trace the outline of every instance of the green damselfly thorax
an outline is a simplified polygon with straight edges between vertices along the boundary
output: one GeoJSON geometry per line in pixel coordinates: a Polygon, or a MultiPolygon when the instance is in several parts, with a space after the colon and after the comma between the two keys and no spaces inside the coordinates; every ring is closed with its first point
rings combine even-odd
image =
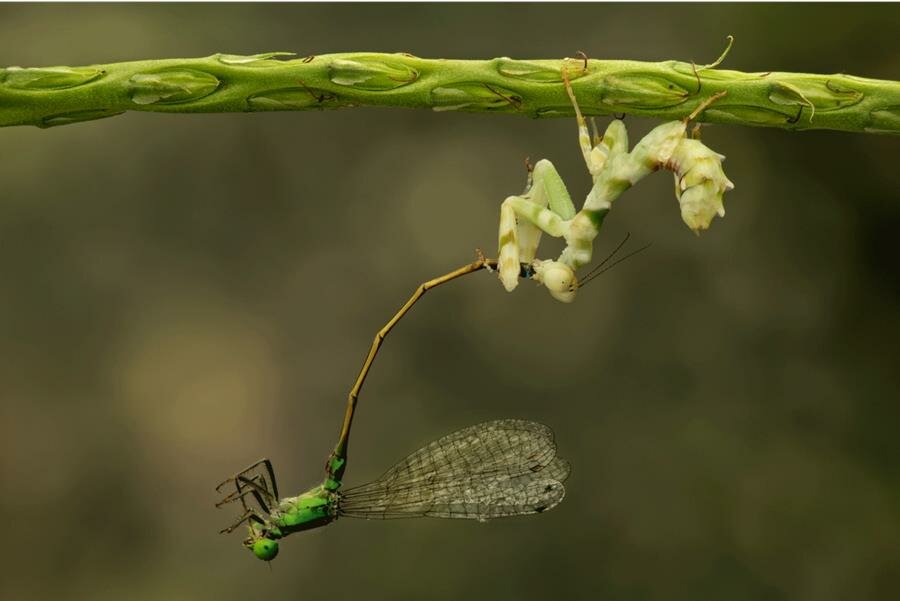
{"type": "MultiPolygon", "coordinates": [[[[480,260],[422,284],[391,320],[377,334],[350,394],[339,439],[326,464],[323,483],[297,496],[280,498],[273,468],[269,459],[263,459],[219,484],[216,491],[223,492],[230,484],[235,488],[216,504],[239,503],[244,511],[235,522],[220,532],[229,533],[247,523],[248,535],[243,544],[259,558],[270,562],[278,553],[278,540],[292,533],[323,526],[342,516],[375,519],[414,517],[435,517],[486,520],[494,518],[541,513],[557,505],[565,495],[564,483],[570,471],[569,463],[557,457],[552,431],[546,426],[534,422],[511,419],[486,422],[457,431],[427,445],[397,464],[375,481],[353,488],[341,490],[343,476],[346,466],[349,435],[359,393],[380,347],[389,332],[427,290],[467,274],[496,266],[496,261],[489,261],[479,254],[480,260]]],[[[531,277],[527,267],[523,265],[521,277],[531,277]]]]}

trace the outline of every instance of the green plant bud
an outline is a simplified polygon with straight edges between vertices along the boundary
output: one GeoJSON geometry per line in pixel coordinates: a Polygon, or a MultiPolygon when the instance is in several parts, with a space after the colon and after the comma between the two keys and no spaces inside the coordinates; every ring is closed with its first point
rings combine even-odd
{"type": "Polygon", "coordinates": [[[465,82],[436,88],[431,91],[431,98],[433,109],[439,111],[466,109],[479,109],[496,110],[520,106],[522,98],[511,91],[497,86],[474,82],[465,82]]]}
{"type": "Polygon", "coordinates": [[[129,80],[129,88],[130,96],[133,102],[140,105],[159,104],[174,104],[197,100],[209,95],[217,89],[221,82],[213,75],[205,72],[189,69],[179,69],[147,73],[139,73],[132,76],[129,80]]]}
{"type": "Polygon", "coordinates": [[[57,90],[75,87],[97,79],[104,74],[104,70],[88,67],[81,67],[77,68],[67,67],[30,68],[11,67],[5,70],[5,77],[2,84],[9,88],[25,90],[57,90]]]}
{"type": "Polygon", "coordinates": [[[797,113],[783,112],[768,108],[746,105],[729,105],[717,104],[707,109],[704,113],[707,117],[713,117],[720,122],[742,124],[751,124],[763,126],[781,126],[785,124],[794,122],[797,117],[797,113]]]}
{"type": "Polygon", "coordinates": [[[338,97],[333,93],[316,88],[304,87],[293,87],[266,91],[252,96],[247,99],[249,108],[255,111],[294,110],[317,106],[326,107],[333,107],[338,97]]]}
{"type": "Polygon", "coordinates": [[[679,61],[671,61],[666,64],[674,71],[681,74],[690,76],[695,78],[699,75],[704,81],[742,81],[757,80],[766,75],[763,73],[747,73],[738,71],[715,68],[703,68],[703,66],[679,61]]]}
{"type": "Polygon", "coordinates": [[[285,61],[281,60],[275,57],[289,57],[296,56],[296,53],[290,52],[272,52],[246,56],[240,55],[218,54],[214,57],[220,62],[227,65],[254,67],[265,67],[282,66],[285,61]]]}
{"type": "Polygon", "coordinates": [[[772,84],[769,90],[768,98],[775,104],[783,105],[806,106],[817,112],[826,112],[853,105],[863,100],[864,94],[856,90],[836,87],[828,82],[820,82],[803,79],[783,79],[772,84]]]}
{"type": "MultiPolygon", "coordinates": [[[[501,58],[494,61],[498,73],[504,76],[524,81],[536,83],[559,83],[563,81],[560,61],[523,61],[506,58],[501,58]]],[[[585,75],[584,61],[569,59],[567,63],[567,72],[570,82],[585,75]]]]}
{"type": "Polygon", "coordinates": [[[418,79],[418,71],[402,63],[362,58],[354,60],[336,59],[329,64],[329,78],[334,84],[370,91],[383,91],[395,89],[410,84],[418,79]]]}
{"type": "Polygon", "coordinates": [[[126,111],[106,109],[91,109],[57,114],[45,117],[41,121],[37,127],[46,128],[78,122],[96,120],[121,114],[126,111]]]}
{"type": "MultiPolygon", "coordinates": [[[[535,118],[556,117],[569,117],[573,116],[572,104],[567,105],[539,107],[531,112],[526,113],[535,118]]],[[[580,105],[583,111],[589,110],[594,107],[588,107],[584,105],[580,105]]]]}
{"type": "Polygon", "coordinates": [[[870,113],[871,125],[865,131],[884,133],[893,133],[900,130],[900,106],[893,106],[875,110],[870,113]]]}
{"type": "Polygon", "coordinates": [[[639,73],[624,73],[606,76],[603,80],[601,87],[601,98],[603,103],[615,107],[638,109],[645,109],[664,108],[676,106],[684,102],[690,94],[688,90],[667,78],[639,73]]]}

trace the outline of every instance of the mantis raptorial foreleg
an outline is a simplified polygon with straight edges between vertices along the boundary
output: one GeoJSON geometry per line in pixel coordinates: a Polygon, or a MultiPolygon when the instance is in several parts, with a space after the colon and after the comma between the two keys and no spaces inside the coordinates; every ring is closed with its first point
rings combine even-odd
{"type": "MultiPolygon", "coordinates": [[[[571,219],[575,214],[575,208],[564,182],[550,161],[543,159],[534,166],[530,175],[529,184],[521,198],[529,200],[536,205],[542,207],[548,207],[554,213],[564,220],[571,219]]],[[[535,257],[535,253],[540,241],[541,229],[529,222],[522,222],[518,230],[520,255],[522,262],[530,263],[535,257]]]]}
{"type": "Polygon", "coordinates": [[[575,215],[575,209],[564,183],[553,165],[547,160],[541,160],[534,167],[529,188],[520,196],[509,196],[501,206],[498,266],[502,282],[508,291],[513,290],[518,284],[521,263],[533,263],[543,230],[556,238],[565,234],[565,223],[575,215]]]}
{"type": "Polygon", "coordinates": [[[576,114],[579,146],[594,184],[581,210],[576,213],[564,184],[552,164],[545,160],[539,161],[534,170],[532,186],[522,195],[508,197],[501,206],[499,237],[499,276],[505,288],[511,292],[517,285],[521,262],[531,264],[533,279],[545,285],[556,300],[571,303],[579,286],[575,271],[591,262],[593,242],[614,200],[626,190],[654,171],[664,169],[673,171],[676,182],[676,193],[684,222],[696,232],[707,227],[715,215],[724,215],[722,200],[724,192],[734,188],[720,167],[723,157],[687,135],[687,124],[719,97],[715,96],[699,106],[689,118],[662,124],[650,132],[629,153],[627,132],[621,120],[611,122],[601,138],[591,133],[579,107],[564,67],[563,80],[576,114]],[[566,247],[556,261],[539,260],[535,256],[542,232],[565,239],[566,247]]]}

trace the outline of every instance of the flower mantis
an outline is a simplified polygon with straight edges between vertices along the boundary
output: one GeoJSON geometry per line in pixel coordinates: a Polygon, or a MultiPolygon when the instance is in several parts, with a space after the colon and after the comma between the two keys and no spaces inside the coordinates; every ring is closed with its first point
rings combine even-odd
{"type": "Polygon", "coordinates": [[[724,174],[721,163],[725,157],[711,150],[695,137],[688,136],[688,124],[721,95],[715,95],[703,103],[687,119],[665,123],[650,131],[629,153],[627,132],[621,119],[612,121],[601,138],[591,120],[592,135],[582,114],[569,81],[567,69],[563,67],[562,74],[565,87],[576,113],[580,149],[594,185],[577,213],[562,178],[549,160],[541,159],[530,169],[525,191],[521,195],[510,196],[503,201],[500,212],[498,267],[500,280],[508,292],[514,290],[518,284],[522,264],[530,265],[533,279],[544,285],[555,299],[567,303],[572,302],[581,283],[575,272],[591,262],[593,242],[614,200],[626,190],[652,172],[662,169],[674,172],[675,189],[684,222],[696,232],[707,228],[715,215],[724,216],[723,194],[734,187],[724,174]],[[565,240],[566,246],[557,260],[535,259],[542,232],[565,240]]]}

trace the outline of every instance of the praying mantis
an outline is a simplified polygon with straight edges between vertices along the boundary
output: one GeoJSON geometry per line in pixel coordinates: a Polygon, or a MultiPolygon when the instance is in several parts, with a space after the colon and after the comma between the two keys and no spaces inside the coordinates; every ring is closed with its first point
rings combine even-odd
{"type": "Polygon", "coordinates": [[[629,153],[627,132],[622,120],[613,120],[601,138],[592,119],[592,134],[582,114],[564,66],[561,72],[565,88],[575,110],[580,148],[593,184],[580,211],[576,211],[562,178],[549,160],[541,159],[530,169],[525,191],[521,195],[509,196],[501,204],[499,234],[499,277],[506,290],[511,292],[517,287],[522,265],[526,266],[535,281],[545,286],[553,298],[565,303],[573,302],[580,283],[575,271],[591,263],[594,240],[614,200],[648,174],[661,169],[673,171],[676,196],[680,204],[682,219],[695,232],[706,229],[715,215],[724,216],[723,194],[735,187],[724,174],[721,164],[725,157],[706,147],[699,139],[688,136],[688,124],[725,93],[714,95],[702,104],[685,120],[668,122],[654,128],[629,153]],[[557,260],[540,260],[535,257],[542,233],[565,239],[566,246],[557,260]]]}

